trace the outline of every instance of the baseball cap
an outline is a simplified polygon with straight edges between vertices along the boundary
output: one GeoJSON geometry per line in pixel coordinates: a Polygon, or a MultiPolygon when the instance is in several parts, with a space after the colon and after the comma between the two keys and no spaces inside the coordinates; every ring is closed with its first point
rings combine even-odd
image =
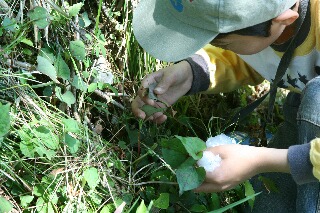
{"type": "Polygon", "coordinates": [[[133,30],[135,37],[141,46],[150,54],[156,58],[168,62],[181,60],[193,54],[204,46],[209,43],[220,33],[226,33],[245,28],[273,19],[294,5],[297,0],[141,0],[133,13],[133,30]]]}

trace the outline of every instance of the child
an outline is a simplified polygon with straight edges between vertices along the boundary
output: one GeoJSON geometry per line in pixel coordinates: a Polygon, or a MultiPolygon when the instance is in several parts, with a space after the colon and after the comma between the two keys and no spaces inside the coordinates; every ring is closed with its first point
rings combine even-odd
{"type": "MultiPolygon", "coordinates": [[[[284,107],[285,122],[279,127],[278,131],[269,147],[255,147],[240,145],[228,145],[215,147],[209,150],[222,157],[221,166],[213,172],[208,172],[205,181],[196,191],[203,192],[215,192],[229,189],[246,180],[252,178],[256,191],[260,191],[261,186],[255,182],[255,175],[268,172],[265,176],[270,176],[278,187],[280,193],[264,193],[256,197],[253,212],[319,212],[320,145],[320,115],[320,0],[270,0],[266,1],[253,0],[142,0],[134,12],[133,27],[136,38],[143,48],[157,58],[166,61],[180,61],[173,65],[160,70],[145,77],[137,96],[132,103],[132,110],[136,116],[144,119],[146,115],[140,108],[145,104],[164,107],[161,103],[156,103],[145,95],[145,90],[153,83],[158,82],[154,91],[162,102],[172,105],[182,96],[202,92],[213,93],[228,92],[246,84],[256,85],[264,79],[273,82],[281,58],[295,36],[297,44],[290,63],[278,86],[291,91],[287,97],[284,107]]],[[[160,124],[166,120],[166,116],[159,112],[148,118],[160,124]]]]}

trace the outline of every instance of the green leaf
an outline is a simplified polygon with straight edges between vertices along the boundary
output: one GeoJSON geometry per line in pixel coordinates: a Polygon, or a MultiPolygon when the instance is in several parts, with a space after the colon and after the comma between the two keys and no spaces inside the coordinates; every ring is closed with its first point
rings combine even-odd
{"type": "Polygon", "coordinates": [[[54,52],[51,48],[47,47],[43,47],[42,49],[41,47],[40,53],[39,55],[45,58],[52,64],[54,64],[54,63],[56,59],[54,52]]]}
{"type": "Polygon", "coordinates": [[[204,205],[196,204],[192,206],[190,210],[192,212],[207,212],[207,209],[204,205]]]}
{"type": "Polygon", "coordinates": [[[195,160],[191,157],[187,158],[179,167],[179,169],[187,168],[191,166],[194,166],[196,164],[197,160],[195,160]]]}
{"type": "Polygon", "coordinates": [[[45,58],[41,56],[37,56],[37,61],[38,65],[37,66],[37,70],[51,78],[52,80],[57,81],[57,73],[55,68],[48,59],[45,58]]]}
{"type": "Polygon", "coordinates": [[[101,213],[114,213],[115,209],[114,205],[112,204],[108,204],[104,206],[100,212],[101,213]]]}
{"type": "Polygon", "coordinates": [[[38,199],[36,203],[36,206],[37,212],[42,213],[55,213],[54,209],[51,203],[50,202],[48,203],[41,197],[39,198],[38,199]]]}
{"type": "Polygon", "coordinates": [[[43,91],[43,95],[46,97],[51,97],[53,94],[53,90],[52,86],[48,86],[44,88],[43,91]]]}
{"type": "Polygon", "coordinates": [[[98,87],[101,91],[102,90],[106,88],[110,89],[113,93],[115,93],[116,96],[118,96],[118,90],[110,84],[108,83],[106,83],[98,82],[98,87]]]}
{"type": "Polygon", "coordinates": [[[79,25],[84,28],[88,27],[89,25],[90,27],[91,21],[88,16],[88,14],[89,13],[85,12],[81,14],[81,19],[79,19],[79,25]]]}
{"type": "Polygon", "coordinates": [[[169,200],[170,196],[169,193],[161,193],[158,199],[154,201],[153,205],[158,208],[163,209],[167,209],[169,206],[169,200]]]}
{"type": "Polygon", "coordinates": [[[33,10],[29,10],[28,15],[32,22],[33,20],[36,26],[37,24],[38,28],[42,29],[46,28],[49,24],[50,16],[45,8],[39,6],[37,6],[32,9],[33,10]]]}
{"type": "Polygon", "coordinates": [[[98,87],[97,83],[91,83],[88,87],[88,92],[90,93],[95,91],[98,87]]]}
{"type": "Polygon", "coordinates": [[[84,92],[86,91],[88,86],[87,85],[83,80],[82,78],[77,75],[75,76],[74,76],[72,84],[74,87],[84,92]]]}
{"type": "MultiPolygon", "coordinates": [[[[246,180],[244,184],[245,188],[245,195],[246,197],[251,196],[255,194],[255,192],[251,183],[249,183],[251,182],[247,180],[247,182],[246,180]]],[[[248,200],[249,205],[251,208],[252,210],[253,208],[255,197],[251,198],[253,199],[248,200]]]]}
{"type": "Polygon", "coordinates": [[[93,39],[91,35],[87,33],[86,35],[85,33],[85,37],[90,41],[94,40],[93,39]]]}
{"type": "Polygon", "coordinates": [[[29,140],[22,140],[19,145],[20,146],[20,150],[24,156],[31,158],[35,157],[34,156],[35,151],[35,147],[33,141],[31,140],[37,140],[35,139],[31,139],[29,140]]]}
{"type": "Polygon", "coordinates": [[[89,196],[94,203],[98,205],[102,204],[101,203],[103,198],[98,194],[94,193],[90,193],[89,196]]]}
{"type": "Polygon", "coordinates": [[[196,160],[197,160],[201,159],[202,155],[202,151],[206,150],[206,146],[205,142],[198,138],[194,137],[184,137],[176,136],[182,143],[187,151],[190,155],[191,156],[196,160]]]}
{"type": "Polygon", "coordinates": [[[181,169],[177,169],[176,173],[177,179],[177,181],[179,185],[179,194],[181,195],[184,193],[183,192],[194,189],[201,185],[205,179],[206,172],[205,172],[204,168],[200,167],[201,168],[196,168],[192,166],[188,167],[186,167],[181,169]]]}
{"type": "Polygon", "coordinates": [[[165,108],[157,108],[150,105],[144,105],[141,107],[141,111],[142,110],[146,113],[146,117],[150,117],[152,115],[157,112],[163,112],[167,109],[165,108]]]}
{"type": "Polygon", "coordinates": [[[41,213],[46,213],[47,211],[47,205],[42,197],[41,197],[37,199],[36,206],[37,211],[41,213]]]}
{"type": "Polygon", "coordinates": [[[212,206],[213,204],[213,209],[219,209],[221,206],[220,202],[220,198],[217,193],[213,193],[211,194],[212,206]]]}
{"type": "Polygon", "coordinates": [[[44,126],[40,126],[36,128],[34,132],[36,137],[40,139],[41,140],[43,145],[44,145],[50,149],[54,150],[58,149],[59,145],[59,140],[57,135],[56,135],[50,130],[44,126]]]}
{"type": "Polygon", "coordinates": [[[21,40],[21,42],[30,46],[33,47],[33,42],[30,40],[26,38],[25,38],[21,40]]]}
{"type": "Polygon", "coordinates": [[[0,198],[0,212],[3,213],[9,213],[13,208],[12,204],[7,200],[3,197],[1,195],[0,198]]]}
{"type": "Polygon", "coordinates": [[[73,4],[73,5],[69,7],[69,15],[72,16],[76,16],[80,13],[79,12],[84,4],[82,3],[76,3],[78,4],[73,4]]]}
{"type": "Polygon", "coordinates": [[[99,43],[98,46],[100,50],[103,57],[106,57],[107,52],[105,46],[103,44],[99,43]]]}
{"type": "Polygon", "coordinates": [[[32,201],[34,197],[35,196],[31,196],[27,195],[25,196],[20,196],[21,207],[22,206],[24,208],[28,207],[29,205],[32,201]]]}
{"type": "Polygon", "coordinates": [[[37,196],[38,197],[42,197],[44,195],[45,191],[44,185],[42,184],[38,184],[34,186],[33,190],[33,194],[37,196]]]}
{"type": "Polygon", "coordinates": [[[57,98],[63,102],[65,102],[69,107],[76,102],[76,99],[72,93],[73,92],[67,91],[63,94],[61,92],[61,88],[57,87],[55,89],[56,96],[59,97],[57,98]]]}
{"type": "Polygon", "coordinates": [[[16,22],[16,20],[12,18],[13,19],[11,19],[7,17],[6,16],[3,20],[2,25],[3,28],[8,31],[15,32],[19,29],[19,27],[16,22]]]}
{"type": "Polygon", "coordinates": [[[6,135],[9,132],[10,128],[10,104],[2,105],[0,102],[0,110],[1,114],[0,119],[0,137],[2,137],[6,135]]]}
{"type": "Polygon", "coordinates": [[[71,154],[75,154],[78,151],[81,144],[82,143],[78,140],[74,138],[68,134],[66,134],[65,137],[65,142],[67,145],[69,149],[71,154]]]}
{"type": "Polygon", "coordinates": [[[59,54],[57,58],[55,63],[55,67],[57,71],[57,76],[60,77],[65,80],[70,80],[70,70],[68,66],[64,60],[63,59],[61,55],[59,54]]]}
{"type": "Polygon", "coordinates": [[[267,178],[263,176],[259,176],[259,178],[258,179],[263,182],[264,185],[269,192],[275,192],[279,193],[279,192],[278,188],[273,180],[269,178],[267,178]]]}
{"type": "Polygon", "coordinates": [[[98,171],[96,168],[92,167],[87,169],[86,169],[83,174],[84,179],[86,180],[90,188],[93,189],[98,185],[100,181],[98,171]]]}
{"type": "Polygon", "coordinates": [[[39,155],[39,156],[43,157],[45,154],[50,161],[56,154],[56,152],[50,149],[48,149],[42,145],[35,147],[34,151],[38,153],[39,155]]]}
{"type": "Polygon", "coordinates": [[[235,207],[236,206],[241,204],[247,201],[260,194],[262,192],[257,193],[255,194],[240,200],[234,203],[228,205],[224,207],[217,210],[215,210],[207,213],[221,213],[225,212],[230,209],[235,207]]]}
{"type": "Polygon", "coordinates": [[[58,202],[59,198],[57,194],[58,193],[51,193],[49,196],[48,200],[50,201],[50,204],[55,204],[55,206],[58,202]]]}
{"type": "Polygon", "coordinates": [[[71,55],[74,57],[78,60],[84,60],[86,55],[85,46],[83,42],[79,40],[75,41],[71,41],[70,43],[70,47],[71,55]]]}
{"type": "Polygon", "coordinates": [[[139,206],[136,211],[136,213],[148,213],[147,207],[146,206],[144,202],[144,200],[142,200],[140,205],[139,206]]]}
{"type": "Polygon", "coordinates": [[[163,148],[165,148],[176,151],[177,152],[188,155],[188,153],[185,148],[181,141],[177,138],[173,138],[169,139],[162,139],[160,143],[163,148]]]}
{"type": "Polygon", "coordinates": [[[171,166],[172,169],[176,169],[184,162],[185,162],[188,157],[188,155],[178,152],[177,151],[164,148],[162,150],[162,154],[165,161],[167,163],[171,166]]]}
{"type": "Polygon", "coordinates": [[[62,122],[64,126],[65,131],[67,132],[80,133],[80,129],[77,121],[71,118],[69,119],[62,119],[62,122]]]}

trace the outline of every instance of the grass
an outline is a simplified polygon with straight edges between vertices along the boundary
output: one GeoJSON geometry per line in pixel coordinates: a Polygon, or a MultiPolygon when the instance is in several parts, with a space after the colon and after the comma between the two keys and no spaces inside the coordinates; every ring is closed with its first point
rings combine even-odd
{"type": "MultiPolygon", "coordinates": [[[[106,0],[81,2],[68,1],[62,6],[60,1],[45,1],[50,4],[32,5],[25,1],[1,2],[2,10],[0,34],[3,38],[0,42],[0,109],[2,113],[0,117],[0,169],[0,212],[102,212],[175,212],[205,212],[225,206],[245,198],[243,185],[239,185],[235,190],[221,193],[203,194],[187,192],[180,196],[174,170],[164,161],[160,144],[164,140],[170,139],[175,135],[205,139],[224,131],[233,131],[235,127],[229,128],[226,123],[228,116],[247,103],[246,96],[254,91],[247,88],[228,94],[221,94],[213,96],[199,95],[184,97],[167,112],[169,119],[164,125],[159,126],[134,118],[130,110],[130,103],[135,95],[141,80],[145,75],[168,65],[153,58],[141,49],[133,36],[131,24],[132,9],[137,2],[133,0],[114,1],[106,0]],[[108,83],[98,78],[101,73],[114,76],[113,81],[108,83]],[[29,15],[36,5],[40,15],[33,18],[29,15]],[[99,58],[105,59],[102,65],[98,65],[99,58]]],[[[248,130],[248,126],[259,126],[258,120],[263,112],[257,112],[245,123],[239,124],[236,128],[240,130],[248,130]]],[[[237,208],[228,211],[237,212],[237,208]]]]}

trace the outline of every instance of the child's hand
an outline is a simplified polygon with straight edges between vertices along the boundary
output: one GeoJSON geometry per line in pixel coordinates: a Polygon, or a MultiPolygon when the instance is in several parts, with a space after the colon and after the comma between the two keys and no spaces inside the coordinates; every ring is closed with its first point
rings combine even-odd
{"type": "MultiPolygon", "coordinates": [[[[142,80],[142,84],[138,92],[138,96],[133,100],[132,105],[132,110],[135,116],[144,119],[146,118],[145,112],[141,110],[141,107],[146,104],[159,108],[164,108],[170,106],[175,103],[178,99],[184,95],[190,90],[192,83],[193,77],[191,68],[188,62],[184,61],[173,65],[160,70],[154,73],[148,75],[142,80]],[[149,86],[154,83],[158,84],[157,85],[154,90],[154,94],[156,95],[159,101],[152,100],[148,96],[148,90],[149,86]]],[[[168,118],[162,112],[158,112],[147,118],[148,119],[160,124],[162,123],[168,118]]]]}
{"type": "Polygon", "coordinates": [[[222,160],[220,166],[216,168],[213,172],[207,172],[205,182],[194,191],[199,192],[216,192],[228,190],[234,188],[234,187],[257,174],[264,172],[284,172],[289,173],[289,169],[287,157],[287,149],[274,149],[262,147],[257,147],[235,144],[231,145],[223,145],[207,149],[207,151],[211,151],[215,155],[219,154],[222,160]]]}

